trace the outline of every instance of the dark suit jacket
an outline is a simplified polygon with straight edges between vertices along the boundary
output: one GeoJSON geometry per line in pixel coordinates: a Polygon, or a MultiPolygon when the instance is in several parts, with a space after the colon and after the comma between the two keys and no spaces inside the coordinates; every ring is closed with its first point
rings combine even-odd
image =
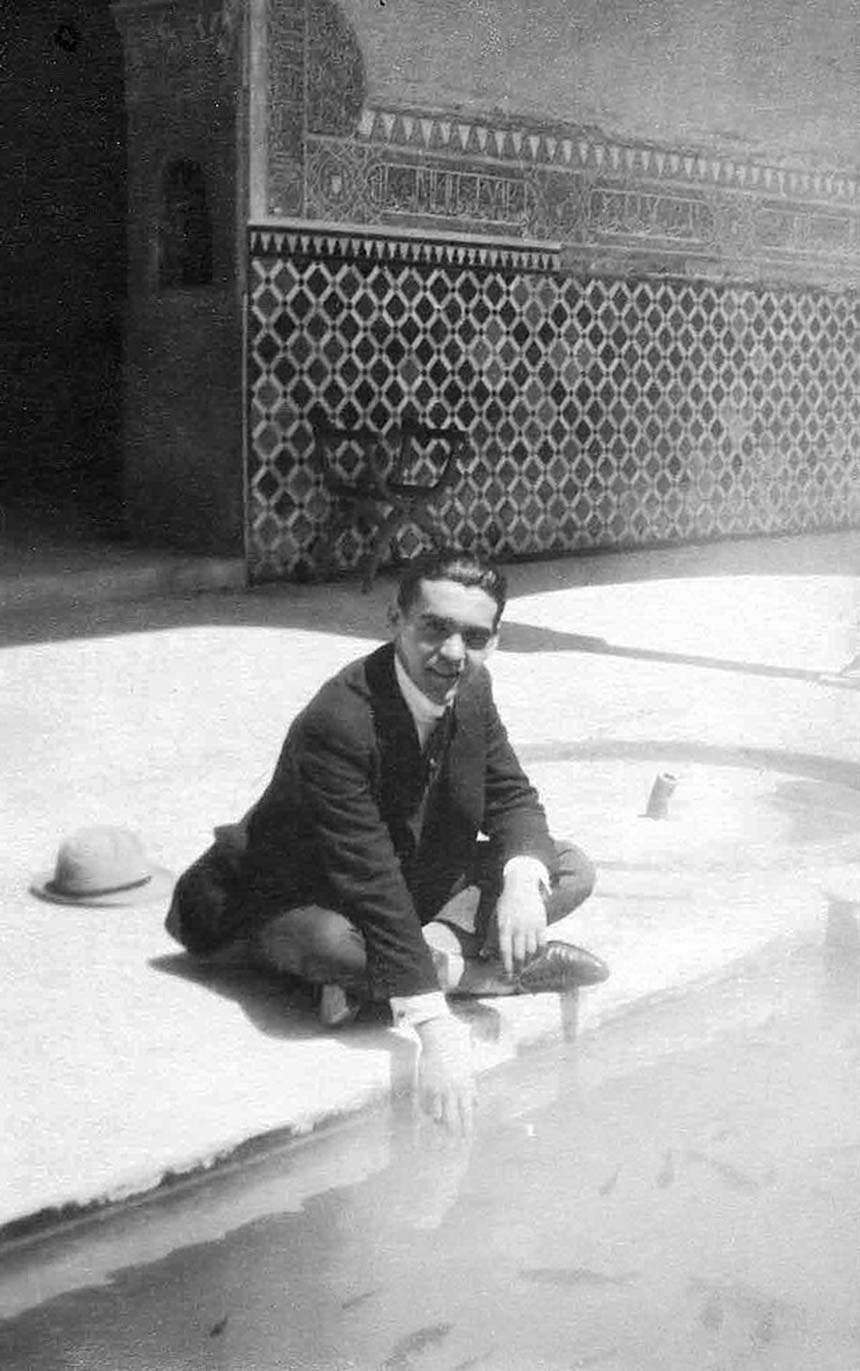
{"type": "Polygon", "coordinates": [[[501,863],[519,854],[535,855],[554,873],[557,859],[538,797],[518,763],[493,702],[489,673],[482,668],[462,683],[452,709],[422,755],[411,715],[396,681],[393,645],[389,644],[349,666],[325,684],[290,727],[271,782],[250,816],[230,923],[235,931],[248,931],[282,909],[313,903],[342,911],[364,932],[371,990],[377,998],[418,993],[438,986],[431,961],[420,925],[433,918],[470,862],[479,830],[495,843],[501,863]]]}

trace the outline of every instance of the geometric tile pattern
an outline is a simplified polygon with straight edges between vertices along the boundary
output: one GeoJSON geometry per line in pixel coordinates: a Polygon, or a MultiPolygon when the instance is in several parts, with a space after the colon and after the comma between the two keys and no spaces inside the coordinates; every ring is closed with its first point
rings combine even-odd
{"type": "MultiPolygon", "coordinates": [[[[503,558],[726,536],[810,530],[860,524],[860,297],[807,289],[782,290],[666,279],[582,279],[550,269],[544,262],[456,260],[454,253],[420,256],[420,243],[398,238],[395,252],[378,237],[275,233],[251,229],[248,350],[249,442],[248,541],[251,579],[304,578],[315,573],[314,547],[332,512],[316,461],[309,415],[317,411],[338,426],[366,425],[392,444],[400,417],[411,412],[433,428],[455,423],[470,435],[461,476],[437,507],[453,541],[482,548],[503,558]]],[[[335,550],[335,566],[354,568],[367,550],[367,536],[359,529],[346,532],[335,550]]],[[[393,555],[410,556],[422,542],[420,529],[409,527],[400,535],[393,555]]],[[[337,459],[347,479],[354,475],[361,454],[346,445],[337,459]]],[[[414,479],[433,479],[435,454],[419,454],[414,479]]]]}

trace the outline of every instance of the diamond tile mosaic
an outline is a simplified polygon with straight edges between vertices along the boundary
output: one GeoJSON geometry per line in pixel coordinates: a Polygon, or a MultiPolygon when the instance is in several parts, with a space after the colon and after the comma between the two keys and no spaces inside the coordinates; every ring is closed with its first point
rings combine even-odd
{"type": "MultiPolygon", "coordinates": [[[[503,558],[724,536],[801,531],[860,523],[860,297],[813,291],[784,291],[669,280],[579,279],[548,268],[545,254],[490,255],[418,241],[252,230],[249,286],[249,571],[254,580],[313,575],[332,510],[315,454],[309,415],[316,410],[341,427],[368,426],[394,445],[399,418],[412,412],[433,428],[455,423],[469,433],[470,451],[438,511],[456,543],[478,546],[503,558]]],[[[335,549],[335,567],[353,568],[368,549],[365,530],[346,530],[335,549]]],[[[399,537],[391,555],[410,556],[423,543],[420,529],[409,527],[399,537]]],[[[437,453],[420,453],[412,479],[433,480],[437,453]]],[[[348,447],[336,455],[346,479],[355,476],[356,450],[348,447]]]]}

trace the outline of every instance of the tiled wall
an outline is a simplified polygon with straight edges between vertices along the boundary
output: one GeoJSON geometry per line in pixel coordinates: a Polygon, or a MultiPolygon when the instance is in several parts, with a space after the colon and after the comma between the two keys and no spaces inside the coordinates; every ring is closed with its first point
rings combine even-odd
{"type": "MultiPolygon", "coordinates": [[[[750,156],[614,138],[595,127],[521,119],[516,114],[410,107],[407,88],[393,105],[371,89],[361,38],[370,20],[354,7],[329,0],[270,0],[265,7],[265,133],[257,200],[262,221],[250,232],[248,545],[254,578],[312,575],[332,511],[313,448],[309,414],[316,409],[335,422],[366,424],[394,442],[400,416],[413,411],[433,425],[456,423],[470,434],[469,456],[439,509],[453,539],[509,556],[840,526],[860,522],[860,414],[857,335],[860,307],[860,180],[848,173],[750,156]]],[[[338,543],[336,564],[352,569],[366,550],[361,530],[349,530],[338,543]]],[[[420,533],[412,527],[400,538],[399,553],[414,552],[420,533]]],[[[356,453],[343,449],[344,474],[351,475],[356,453]]]]}
{"type": "MultiPolygon", "coordinates": [[[[252,578],[306,577],[315,571],[315,544],[326,529],[331,510],[315,457],[308,415],[315,408],[342,425],[361,422],[389,435],[406,410],[437,426],[452,422],[468,431],[471,446],[460,477],[439,508],[453,540],[507,557],[710,537],[830,528],[860,523],[860,299],[855,293],[716,284],[678,277],[630,279],[571,275],[551,249],[477,247],[371,231],[346,233],[260,227],[250,231],[248,545],[252,578]]],[[[343,569],[355,566],[366,548],[361,533],[350,531],[339,542],[336,561],[343,569]]],[[[418,546],[418,530],[404,532],[399,551],[407,556],[418,546]]]]}

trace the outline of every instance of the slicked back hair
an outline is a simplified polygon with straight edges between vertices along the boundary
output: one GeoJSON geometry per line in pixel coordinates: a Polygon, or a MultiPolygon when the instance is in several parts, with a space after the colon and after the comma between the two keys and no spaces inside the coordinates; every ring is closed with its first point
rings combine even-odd
{"type": "Polygon", "coordinates": [[[491,562],[472,552],[450,547],[446,547],[423,554],[409,561],[400,577],[397,599],[398,608],[407,615],[418,598],[420,582],[424,581],[449,580],[468,587],[479,587],[495,601],[497,608],[495,623],[497,627],[505,607],[507,596],[507,581],[502,571],[491,562]]]}

